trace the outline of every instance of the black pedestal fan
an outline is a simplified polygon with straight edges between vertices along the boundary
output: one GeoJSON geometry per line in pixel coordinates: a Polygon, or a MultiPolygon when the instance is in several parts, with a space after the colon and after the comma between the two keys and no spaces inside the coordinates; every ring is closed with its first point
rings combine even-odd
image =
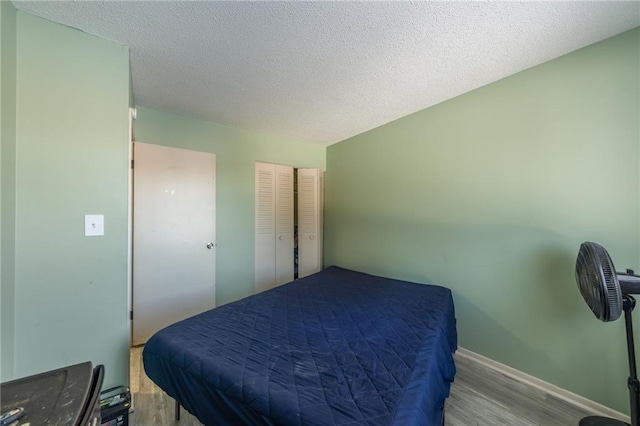
{"type": "MultiPolygon", "coordinates": [[[[618,320],[624,310],[628,356],[630,375],[627,382],[630,394],[630,410],[631,426],[639,426],[640,400],[640,383],[637,377],[633,330],[631,314],[637,302],[631,294],[640,294],[640,276],[635,275],[632,270],[628,270],[624,273],[617,273],[610,257],[604,247],[596,243],[590,242],[584,242],[580,247],[576,262],[576,280],[581,293],[585,301],[598,319],[605,322],[618,320]]],[[[581,419],[579,426],[603,426],[626,425],[624,422],[604,417],[591,416],[581,419]]]]}

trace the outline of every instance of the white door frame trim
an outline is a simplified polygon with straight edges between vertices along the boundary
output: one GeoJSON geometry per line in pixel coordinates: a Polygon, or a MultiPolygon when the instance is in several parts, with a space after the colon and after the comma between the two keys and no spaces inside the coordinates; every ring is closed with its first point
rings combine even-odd
{"type": "Polygon", "coordinates": [[[132,267],[133,261],[132,257],[133,231],[132,227],[133,217],[133,156],[134,131],[133,122],[137,116],[137,109],[129,107],[129,124],[128,167],[128,193],[127,216],[127,313],[126,311],[129,334],[129,338],[128,345],[131,346],[133,341],[132,318],[131,320],[133,290],[132,285],[132,267]]]}

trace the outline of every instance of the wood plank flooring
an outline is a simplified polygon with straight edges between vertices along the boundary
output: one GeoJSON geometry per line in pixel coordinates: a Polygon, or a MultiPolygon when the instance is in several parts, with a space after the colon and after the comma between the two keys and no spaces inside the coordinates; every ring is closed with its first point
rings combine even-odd
{"type": "Polygon", "coordinates": [[[194,426],[200,426],[201,424],[197,419],[183,408],[180,410],[181,416],[179,421],[174,420],[174,400],[152,382],[146,375],[142,366],[142,346],[131,348],[130,355],[130,387],[133,398],[133,404],[134,412],[130,415],[129,424],[133,426],[163,426],[167,425],[194,426]]]}
{"type": "MultiPolygon", "coordinates": [[[[472,360],[456,355],[457,375],[451,389],[451,394],[446,403],[445,426],[562,426],[577,425],[581,418],[592,414],[544,392],[526,385],[472,360]]],[[[198,420],[183,408],[180,421],[174,421],[174,401],[155,385],[145,374],[141,364],[142,347],[136,347],[131,349],[131,389],[133,396],[134,412],[130,417],[130,424],[134,426],[168,425],[177,426],[200,426],[198,420]]]]}
{"type": "Polygon", "coordinates": [[[446,426],[496,425],[531,426],[559,426],[578,425],[579,420],[583,417],[594,414],[538,389],[525,384],[466,357],[455,355],[457,371],[455,381],[452,385],[450,397],[446,400],[445,421],[446,426]]]}

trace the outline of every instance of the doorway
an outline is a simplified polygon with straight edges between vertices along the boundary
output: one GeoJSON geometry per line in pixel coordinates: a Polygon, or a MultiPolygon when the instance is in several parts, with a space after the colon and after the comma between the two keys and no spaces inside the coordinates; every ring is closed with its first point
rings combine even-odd
{"type": "Polygon", "coordinates": [[[290,166],[269,163],[255,162],[255,249],[254,284],[256,292],[265,291],[275,287],[312,274],[322,270],[323,202],[323,172],[318,169],[297,168],[290,166]]]}
{"type": "Polygon", "coordinates": [[[132,346],[142,345],[157,331],[171,324],[215,307],[215,293],[216,215],[215,154],[134,142],[133,180],[133,195],[132,346]]]}

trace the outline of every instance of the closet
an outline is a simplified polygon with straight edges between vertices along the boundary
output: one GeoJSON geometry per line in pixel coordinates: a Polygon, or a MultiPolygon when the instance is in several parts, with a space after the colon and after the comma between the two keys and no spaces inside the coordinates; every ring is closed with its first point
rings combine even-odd
{"type": "Polygon", "coordinates": [[[323,238],[323,205],[324,179],[323,172],[318,169],[297,169],[297,261],[298,271],[297,278],[301,278],[322,270],[323,238]]]}
{"type": "Polygon", "coordinates": [[[319,271],[322,267],[323,172],[317,169],[296,169],[290,166],[256,162],[255,167],[255,291],[260,292],[319,271]]]}

